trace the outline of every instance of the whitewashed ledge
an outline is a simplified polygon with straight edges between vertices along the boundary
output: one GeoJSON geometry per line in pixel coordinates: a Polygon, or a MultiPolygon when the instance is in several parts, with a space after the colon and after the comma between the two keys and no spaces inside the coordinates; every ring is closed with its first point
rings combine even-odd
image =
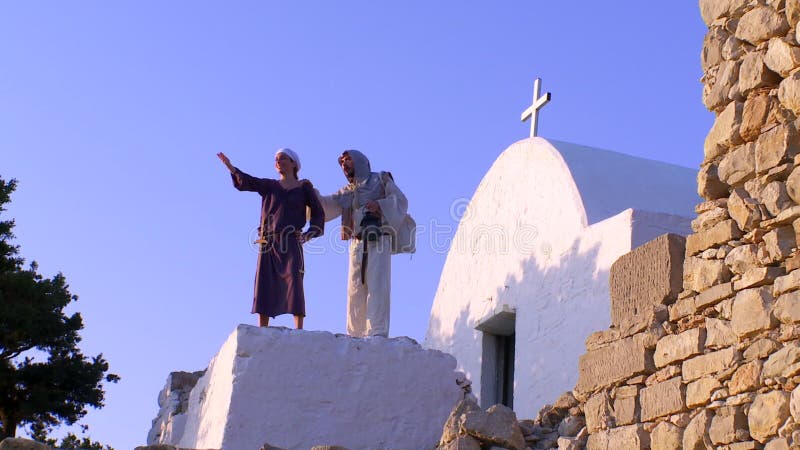
{"type": "Polygon", "coordinates": [[[294,330],[282,327],[262,328],[240,324],[228,338],[191,391],[183,411],[162,411],[153,424],[148,445],[167,444],[180,448],[233,450],[260,449],[266,442],[280,448],[304,450],[321,445],[338,445],[352,450],[407,449],[427,449],[436,447],[444,424],[453,406],[463,398],[463,392],[457,383],[465,378],[456,368],[456,358],[440,351],[425,349],[411,338],[358,338],[322,331],[294,330]]]}

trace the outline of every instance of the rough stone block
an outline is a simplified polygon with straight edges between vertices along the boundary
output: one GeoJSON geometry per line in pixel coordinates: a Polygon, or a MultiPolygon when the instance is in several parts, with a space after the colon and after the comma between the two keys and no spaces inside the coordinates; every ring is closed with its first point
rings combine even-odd
{"type": "Polygon", "coordinates": [[[788,324],[792,324],[800,322],[800,291],[794,291],[784,294],[779,297],[775,304],[773,311],[774,316],[782,323],[788,324]]]}
{"type": "Polygon", "coordinates": [[[800,48],[791,44],[782,38],[772,38],[769,42],[769,46],[764,61],[768,68],[783,77],[787,77],[794,68],[800,66],[800,48]]]}
{"type": "Polygon", "coordinates": [[[574,437],[566,437],[560,436],[557,440],[557,446],[558,450],[584,450],[584,440],[574,437]]]}
{"type": "Polygon", "coordinates": [[[704,71],[723,62],[722,50],[725,43],[731,35],[724,27],[716,26],[718,27],[711,27],[705,37],[703,47],[701,54],[701,66],[704,71]]]}
{"type": "MultiPolygon", "coordinates": [[[[800,72],[796,72],[787,77],[780,83],[778,91],[778,99],[783,106],[796,114],[800,115],[800,72]]],[[[721,139],[724,130],[721,128],[728,123],[720,125],[720,129],[713,139],[721,139]]],[[[708,136],[706,145],[710,146],[713,143],[708,143],[708,136]]],[[[734,119],[726,116],[726,119],[734,120],[734,119]]],[[[716,146],[712,150],[717,151],[716,146]]]]}
{"type": "Polygon", "coordinates": [[[725,256],[725,263],[731,268],[731,272],[740,275],[755,267],[759,267],[760,263],[758,259],[758,246],[754,244],[748,244],[736,247],[725,256]]]}
{"type": "Polygon", "coordinates": [[[480,441],[470,436],[458,436],[453,440],[437,448],[443,450],[481,450],[480,441]]]}
{"type": "Polygon", "coordinates": [[[777,86],[780,81],[780,76],[769,69],[764,62],[765,52],[753,52],[748,54],[743,58],[739,73],[739,88],[743,96],[747,96],[753,90],[771,86],[777,86]]]}
{"type": "MultiPolygon", "coordinates": [[[[731,102],[717,117],[713,126],[705,140],[704,147],[704,151],[705,161],[711,161],[726,152],[726,150],[743,142],[739,133],[739,129],[741,125],[743,104],[738,102],[731,102]]],[[[800,94],[800,86],[798,86],[798,94],[800,94]]],[[[800,97],[797,102],[800,104],[800,97]]]]}
{"type": "Polygon", "coordinates": [[[586,448],[588,450],[644,450],[650,448],[650,436],[641,424],[620,427],[609,430],[604,430],[594,434],[590,434],[586,448]]]}
{"type": "MultiPolygon", "coordinates": [[[[800,243],[800,239],[797,238],[800,236],[800,216],[792,221],[792,226],[794,230],[795,234],[795,241],[800,243]]],[[[790,211],[800,210],[800,206],[795,206],[797,207],[792,207],[788,209],[784,214],[790,211]]],[[[786,267],[787,273],[795,269],[793,268],[786,267]]]]}
{"type": "Polygon", "coordinates": [[[781,345],[777,342],[768,338],[763,338],[757,340],[748,346],[748,347],[743,354],[745,361],[749,361],[766,357],[778,350],[781,345]]]}
{"type": "Polygon", "coordinates": [[[772,283],[775,278],[779,277],[785,273],[782,267],[755,267],[750,269],[742,275],[741,279],[734,282],[734,290],[739,291],[749,288],[761,286],[772,283]]]}
{"type": "Polygon", "coordinates": [[[732,191],[728,201],[729,214],[736,224],[739,229],[747,231],[754,229],[759,223],[762,217],[758,202],[750,197],[748,193],[743,188],[737,188],[732,191]]]}
{"type": "Polygon", "coordinates": [[[743,392],[755,391],[761,386],[761,374],[763,363],[759,360],[754,360],[739,367],[734,374],[729,384],[729,393],[732,395],[736,395],[743,392]]]}
{"type": "Polygon", "coordinates": [[[789,342],[781,349],[769,356],[763,366],[762,375],[765,378],[772,378],[784,376],[786,371],[791,368],[794,364],[800,362],[800,343],[796,342],[789,342]]]}
{"type": "Polygon", "coordinates": [[[742,122],[740,130],[740,135],[745,142],[750,142],[754,141],[759,137],[764,126],[773,123],[777,123],[778,119],[776,113],[778,102],[776,98],[765,93],[752,96],[745,101],[742,116],[742,122]]]}
{"type": "Polygon", "coordinates": [[[758,197],[767,210],[773,217],[777,217],[780,213],[793,205],[791,198],[788,195],[786,188],[785,183],[777,181],[772,181],[765,186],[761,191],[758,197]]]}
{"type": "MultiPolygon", "coordinates": [[[[740,60],[744,54],[750,51],[753,51],[754,47],[750,44],[735,37],[736,36],[731,36],[723,45],[722,54],[724,59],[729,60],[740,60]]],[[[748,1],[746,0],[736,0],[739,1],[748,1]]]]}
{"type": "Polygon", "coordinates": [[[728,282],[726,283],[716,284],[703,291],[695,297],[694,305],[697,311],[701,311],[706,308],[714,305],[727,298],[730,298],[733,294],[733,283],[728,282]]]}
{"type": "Polygon", "coordinates": [[[646,348],[646,332],[613,343],[607,346],[586,353],[579,358],[579,375],[575,390],[579,393],[584,394],[592,392],[598,389],[626,379],[632,376],[643,373],[651,373],[655,371],[655,366],[653,362],[653,351],[646,348]]]}
{"type": "Polygon", "coordinates": [[[709,353],[692,358],[683,362],[682,367],[682,376],[685,381],[692,381],[730,368],[735,366],[740,357],[739,353],[733,348],[728,348],[718,351],[709,353]]]}
{"type": "Polygon", "coordinates": [[[689,235],[686,239],[686,256],[692,256],[702,251],[741,237],[741,231],[733,220],[726,220],[719,223],[710,229],[697,233],[689,235]]]}
{"type": "Polygon", "coordinates": [[[800,0],[787,0],[785,6],[785,11],[788,23],[792,27],[796,27],[800,21],[800,0]]]}
{"type": "Polygon", "coordinates": [[[734,298],[727,298],[717,304],[714,308],[718,315],[721,320],[725,320],[730,321],[732,318],[732,313],[734,298]]]}
{"type": "Polygon", "coordinates": [[[499,404],[491,406],[487,411],[470,411],[465,413],[461,428],[467,434],[485,443],[508,449],[522,450],[526,448],[525,442],[515,414],[511,409],[504,405],[499,404]]]}
{"type": "Polygon", "coordinates": [[[740,407],[724,407],[717,410],[715,415],[712,419],[709,431],[709,436],[712,442],[717,445],[724,444],[728,444],[734,442],[737,438],[737,430],[747,430],[748,423],[746,416],[740,407]]]}
{"type": "Polygon", "coordinates": [[[710,200],[704,201],[695,205],[695,212],[699,215],[717,208],[721,208],[723,209],[726,207],[727,201],[726,199],[717,199],[715,200],[710,200]]]}
{"type": "Polygon", "coordinates": [[[750,336],[771,328],[775,326],[777,322],[771,314],[773,299],[770,287],[760,287],[741,291],[737,294],[733,304],[732,321],[732,325],[734,333],[741,338],[750,336]]]}
{"type": "Polygon", "coordinates": [[[735,35],[737,38],[748,42],[754,45],[764,42],[774,37],[784,36],[789,30],[789,25],[786,17],[771,7],[765,6],[757,6],[746,13],[742,16],[736,28],[735,35]]]}
{"type": "Polygon", "coordinates": [[[773,439],[768,442],[763,448],[765,450],[790,450],[789,444],[787,438],[776,438],[778,439],[773,439]]]}
{"type": "Polygon", "coordinates": [[[586,402],[584,408],[584,412],[586,419],[586,425],[589,433],[594,433],[602,429],[608,428],[608,424],[613,414],[610,397],[607,391],[601,391],[591,396],[586,402]]]}
{"type": "Polygon", "coordinates": [[[756,173],[755,147],[755,143],[749,143],[739,146],[727,153],[719,163],[718,171],[718,175],[721,181],[730,186],[737,186],[754,177],[756,173]]]}
{"type": "Polygon", "coordinates": [[[794,157],[800,148],[800,142],[798,142],[798,134],[793,125],[789,124],[784,124],[775,127],[761,134],[756,141],[755,152],[755,160],[756,170],[759,174],[768,172],[769,170],[794,157]]]}
{"type": "Polygon", "coordinates": [[[789,394],[782,391],[773,391],[766,393],[757,395],[749,410],[748,417],[748,421],[750,433],[753,438],[762,443],[768,442],[769,438],[776,435],[779,429],[790,415],[789,404],[789,394]]]}
{"type": "Polygon", "coordinates": [[[451,412],[445,423],[439,445],[442,446],[452,441],[458,437],[461,432],[461,425],[465,417],[464,415],[469,412],[483,412],[482,408],[473,400],[469,398],[465,398],[456,405],[451,412]]]}
{"type": "Polygon", "coordinates": [[[792,416],[796,423],[800,422],[800,386],[793,388],[791,393],[790,400],[790,412],[792,416]]]}
{"type": "Polygon", "coordinates": [[[800,166],[794,168],[788,177],[786,183],[787,193],[790,197],[795,203],[800,203],[800,166]]]}
{"type": "Polygon", "coordinates": [[[687,257],[684,263],[684,289],[698,292],[702,292],[715,285],[721,284],[730,280],[731,276],[731,272],[723,260],[708,260],[696,257],[687,257]]]}
{"type": "Polygon", "coordinates": [[[800,270],[795,270],[788,273],[787,275],[776,278],[773,285],[773,296],[777,297],[787,292],[794,291],[800,289],[800,270]]]}
{"type": "Polygon", "coordinates": [[[585,416],[577,416],[567,415],[558,425],[558,432],[559,436],[566,437],[574,437],[578,435],[582,429],[585,429],[586,425],[585,416]]]}
{"type": "Polygon", "coordinates": [[[701,16],[706,26],[711,27],[716,20],[723,17],[728,13],[727,6],[725,3],[719,1],[709,0],[699,0],[701,16]]]}
{"type": "Polygon", "coordinates": [[[685,297],[687,298],[678,299],[674,304],[669,306],[669,319],[672,321],[676,321],[691,314],[695,313],[695,297],[685,297]]]}
{"type": "Polygon", "coordinates": [[[730,103],[732,91],[738,88],[738,81],[741,61],[737,60],[730,60],[728,61],[723,61],[720,65],[709,70],[705,79],[707,83],[703,90],[703,95],[702,99],[703,103],[709,110],[716,111],[720,110],[730,103]]]}
{"type": "Polygon", "coordinates": [[[683,259],[685,251],[686,238],[673,234],[665,234],[639,247],[617,259],[611,267],[610,272],[611,316],[613,326],[620,326],[624,323],[635,322],[652,309],[653,305],[673,303],[682,289],[683,259]]]}
{"type": "Polygon", "coordinates": [[[698,194],[703,198],[709,200],[723,198],[729,196],[728,186],[720,180],[718,173],[718,164],[706,164],[700,168],[697,176],[698,190],[698,194]]]}
{"type": "Polygon", "coordinates": [[[763,239],[766,247],[766,251],[771,261],[781,261],[788,257],[796,246],[796,235],[792,226],[784,226],[770,231],[764,235],[763,239]]]}
{"type": "Polygon", "coordinates": [[[682,440],[683,430],[679,427],[669,422],[665,421],[656,425],[651,434],[651,450],[680,450],[682,447],[682,440]]]}
{"type": "Polygon", "coordinates": [[[721,383],[716,378],[710,377],[705,377],[690,383],[686,386],[686,405],[690,408],[695,408],[706,404],[710,401],[711,395],[714,391],[722,387],[721,383]]]}
{"type": "Polygon", "coordinates": [[[654,360],[656,367],[661,368],[673,362],[685,359],[703,352],[706,336],[706,331],[701,328],[694,328],[675,335],[669,335],[665,336],[658,341],[654,355],[654,360]]]}
{"type": "Polygon", "coordinates": [[[682,448],[685,450],[705,450],[712,448],[710,440],[707,434],[713,415],[711,411],[703,409],[698,414],[693,417],[685,429],[683,435],[682,448]]]}
{"type": "Polygon", "coordinates": [[[634,395],[630,396],[622,395],[618,392],[613,404],[613,417],[617,426],[628,425],[635,423],[639,421],[639,408],[637,396],[638,389],[633,386],[628,387],[633,389],[634,395]]]}
{"type": "Polygon", "coordinates": [[[641,421],[649,421],[659,417],[683,411],[686,407],[685,396],[685,389],[682,383],[681,377],[676,377],[669,380],[641,389],[640,394],[641,421]]]}
{"type": "Polygon", "coordinates": [[[733,345],[737,342],[737,337],[733,331],[730,321],[708,317],[705,321],[706,327],[706,334],[705,347],[713,350],[729,347],[733,345]]]}
{"type": "Polygon", "coordinates": [[[711,228],[721,222],[730,218],[726,208],[716,207],[699,214],[691,223],[692,230],[695,232],[703,231],[711,228]]]}
{"type": "MultiPolygon", "coordinates": [[[[785,259],[784,264],[787,271],[791,271],[795,270],[800,269],[800,254],[795,254],[795,255],[785,259]]],[[[798,236],[798,229],[799,228],[795,227],[796,237],[798,236]]]]}

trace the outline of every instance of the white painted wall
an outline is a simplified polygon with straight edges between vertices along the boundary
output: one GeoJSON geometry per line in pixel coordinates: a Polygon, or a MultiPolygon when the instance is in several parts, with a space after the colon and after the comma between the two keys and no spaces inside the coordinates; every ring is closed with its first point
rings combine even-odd
{"type": "Polygon", "coordinates": [[[240,325],[230,336],[190,394],[188,411],[181,420],[185,420],[183,435],[168,443],[184,448],[235,450],[257,449],[266,442],[282,448],[307,450],[315,445],[340,445],[353,450],[406,449],[431,449],[436,445],[449,412],[464,394],[455,382],[460,374],[455,372],[456,361],[452,356],[433,350],[426,350],[409,338],[357,338],[325,332],[267,328],[240,325]]]}
{"type": "Polygon", "coordinates": [[[458,359],[458,368],[472,381],[474,394],[481,394],[482,332],[475,330],[476,324],[504,309],[516,309],[516,346],[514,408],[519,418],[534,417],[541,407],[574,387],[577,377],[577,362],[588,334],[610,326],[608,274],[612,262],[635,247],[666,232],[688,233],[694,205],[700,201],[695,192],[695,170],[536,137],[517,142],[499,156],[478,187],[460,223],[448,255],[433,304],[425,346],[450,353],[458,359]]]}

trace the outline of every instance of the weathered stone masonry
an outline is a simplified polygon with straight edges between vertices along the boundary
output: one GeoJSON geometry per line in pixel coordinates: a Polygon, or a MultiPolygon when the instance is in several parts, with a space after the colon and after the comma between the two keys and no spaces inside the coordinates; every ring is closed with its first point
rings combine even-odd
{"type": "Polygon", "coordinates": [[[662,236],[620,259],[611,270],[613,327],[587,338],[587,352],[580,360],[580,377],[574,393],[585,410],[589,449],[777,449],[800,448],[800,310],[800,255],[797,250],[800,216],[800,50],[797,24],[800,19],[800,0],[700,0],[701,15],[709,28],[702,54],[704,104],[717,116],[704,144],[704,159],[698,177],[698,192],[706,201],[697,206],[692,234],[683,243],[678,236],[662,236]],[[682,276],[682,289],[670,281],[682,276]],[[685,245],[684,255],[674,249],[685,245]]]}

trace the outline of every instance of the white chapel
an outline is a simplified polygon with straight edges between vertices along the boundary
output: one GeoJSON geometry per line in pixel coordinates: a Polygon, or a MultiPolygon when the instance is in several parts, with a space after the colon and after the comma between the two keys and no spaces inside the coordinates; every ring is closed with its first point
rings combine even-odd
{"type": "Polygon", "coordinates": [[[610,326],[609,270],[615,259],[663,233],[689,234],[693,208],[701,200],[695,191],[696,170],[579,145],[533,137],[514,143],[498,157],[477,188],[465,212],[449,250],[432,307],[424,346],[454,355],[459,367],[472,382],[472,389],[484,408],[499,402],[513,407],[518,417],[535,417],[540,408],[575,386],[578,358],[584,351],[584,341],[591,333],[610,326]]]}

